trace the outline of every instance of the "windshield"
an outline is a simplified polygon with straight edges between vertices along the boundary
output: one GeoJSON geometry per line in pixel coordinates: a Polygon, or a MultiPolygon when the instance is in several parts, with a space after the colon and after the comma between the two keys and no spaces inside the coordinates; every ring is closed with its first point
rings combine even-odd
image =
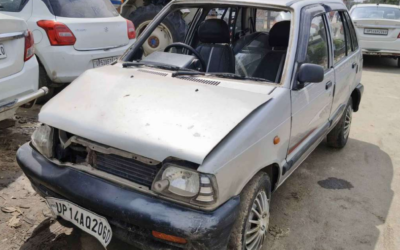
{"type": "Polygon", "coordinates": [[[119,15],[115,8],[109,0],[43,0],[53,15],[61,17],[76,18],[97,18],[114,17],[119,15]]]}
{"type": "Polygon", "coordinates": [[[158,21],[150,26],[150,22],[139,24],[136,28],[139,38],[136,43],[124,58],[125,62],[134,62],[126,65],[128,67],[160,67],[174,71],[182,71],[188,75],[211,75],[218,77],[276,83],[280,83],[285,66],[290,34],[291,12],[286,10],[269,9],[245,6],[229,5],[211,7],[199,4],[191,8],[183,7],[174,11],[163,13],[158,21]]]}
{"type": "Polygon", "coordinates": [[[352,18],[357,19],[388,19],[399,20],[400,18],[400,9],[396,8],[389,7],[373,6],[369,6],[367,7],[359,7],[355,8],[351,14],[352,18]]]}

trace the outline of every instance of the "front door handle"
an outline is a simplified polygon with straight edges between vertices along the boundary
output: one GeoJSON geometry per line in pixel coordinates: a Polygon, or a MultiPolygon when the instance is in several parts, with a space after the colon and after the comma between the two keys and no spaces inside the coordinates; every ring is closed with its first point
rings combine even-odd
{"type": "Polygon", "coordinates": [[[326,83],[326,90],[330,89],[332,87],[333,83],[330,81],[326,83]]]}
{"type": "Polygon", "coordinates": [[[358,64],[354,62],[352,65],[353,70],[357,65],[358,64]]]}

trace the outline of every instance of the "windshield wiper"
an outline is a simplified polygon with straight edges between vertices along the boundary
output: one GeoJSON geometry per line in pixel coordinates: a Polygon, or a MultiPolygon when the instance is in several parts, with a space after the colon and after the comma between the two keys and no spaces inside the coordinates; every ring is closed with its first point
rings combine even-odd
{"type": "Polygon", "coordinates": [[[176,66],[164,64],[154,63],[133,62],[126,62],[124,63],[123,64],[123,68],[133,67],[138,66],[147,66],[149,67],[162,69],[174,71],[185,72],[196,72],[195,70],[183,68],[176,66]]]}
{"type": "Polygon", "coordinates": [[[215,73],[195,72],[189,72],[179,71],[174,73],[173,72],[172,77],[174,77],[188,75],[197,75],[210,76],[214,76],[222,78],[236,79],[241,80],[247,80],[263,82],[272,82],[268,80],[263,78],[254,77],[246,76],[242,76],[237,74],[229,73],[215,73]]]}

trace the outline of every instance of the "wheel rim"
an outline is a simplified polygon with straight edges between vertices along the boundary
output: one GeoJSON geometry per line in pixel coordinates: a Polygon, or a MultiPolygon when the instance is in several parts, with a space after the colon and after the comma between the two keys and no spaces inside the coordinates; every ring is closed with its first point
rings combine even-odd
{"type": "Polygon", "coordinates": [[[347,139],[349,135],[352,121],[352,115],[353,111],[351,106],[348,106],[345,117],[344,128],[344,138],[347,139]]]}
{"type": "Polygon", "coordinates": [[[265,241],[266,235],[268,230],[269,222],[269,201],[265,191],[260,191],[257,195],[252,205],[250,213],[247,222],[244,238],[246,250],[257,250],[261,249],[265,241]]]}
{"type": "MultiPolygon", "coordinates": [[[[156,51],[164,51],[165,48],[169,45],[173,43],[173,39],[172,34],[168,28],[167,27],[167,26],[162,23],[153,31],[153,32],[149,37],[145,43],[143,45],[144,55],[146,56],[156,51]]],[[[151,21],[148,21],[141,23],[137,28],[138,37],[142,33],[151,21]]]]}

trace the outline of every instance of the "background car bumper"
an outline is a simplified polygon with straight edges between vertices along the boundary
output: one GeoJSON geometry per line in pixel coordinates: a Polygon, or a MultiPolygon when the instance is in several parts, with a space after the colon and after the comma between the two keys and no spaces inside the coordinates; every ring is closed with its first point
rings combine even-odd
{"type": "Polygon", "coordinates": [[[378,56],[396,57],[400,56],[400,51],[396,51],[378,50],[369,50],[363,49],[362,51],[363,55],[378,56]]]}
{"type": "Polygon", "coordinates": [[[93,60],[98,59],[112,57],[120,57],[136,40],[130,40],[129,44],[125,46],[113,49],[104,50],[82,51],[75,50],[73,46],[48,46],[37,49],[36,53],[40,61],[44,67],[50,79],[56,83],[70,83],[85,71],[93,68],[93,60]]]}
{"type": "Polygon", "coordinates": [[[34,186],[42,196],[49,196],[68,200],[107,218],[112,226],[114,236],[145,249],[172,249],[176,248],[193,249],[226,249],[230,233],[237,216],[240,198],[235,196],[217,209],[211,212],[200,211],[138,192],[121,187],[115,184],[69,167],[57,165],[49,161],[36,151],[29,144],[25,144],[17,151],[17,162],[34,186]],[[185,245],[171,245],[157,240],[150,235],[152,230],[167,234],[184,238],[189,242],[185,245]]]}
{"type": "Polygon", "coordinates": [[[38,92],[38,65],[36,57],[32,57],[32,58],[25,62],[23,69],[19,72],[15,74],[0,79],[0,120],[12,118],[14,114],[16,109],[20,106],[27,102],[21,102],[17,103],[18,101],[35,94],[33,93],[41,94],[42,90],[38,92]]]}

